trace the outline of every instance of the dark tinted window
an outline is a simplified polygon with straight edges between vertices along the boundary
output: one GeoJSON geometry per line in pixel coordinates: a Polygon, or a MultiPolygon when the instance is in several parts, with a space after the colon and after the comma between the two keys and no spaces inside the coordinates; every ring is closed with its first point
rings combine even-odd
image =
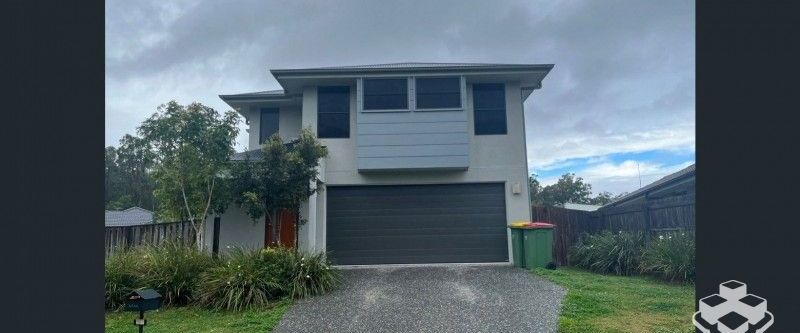
{"type": "Polygon", "coordinates": [[[421,109],[450,108],[461,108],[460,81],[460,77],[452,77],[450,78],[416,78],[416,84],[415,88],[416,94],[416,108],[421,109]]]}
{"type": "Polygon", "coordinates": [[[363,110],[379,110],[408,109],[408,90],[407,86],[408,82],[406,78],[401,78],[397,79],[363,79],[363,110]]]}
{"type": "Polygon", "coordinates": [[[507,130],[506,120],[505,97],[504,84],[473,84],[474,127],[476,135],[506,134],[507,130]]]}
{"type": "Polygon", "coordinates": [[[317,122],[318,128],[318,137],[323,138],[348,138],[350,126],[349,111],[350,105],[349,94],[350,88],[346,86],[337,86],[333,87],[318,87],[318,118],[317,122]]]}
{"type": "Polygon", "coordinates": [[[278,133],[279,125],[279,112],[278,108],[267,108],[261,109],[260,122],[260,142],[263,143],[271,136],[276,133],[278,133]]]}

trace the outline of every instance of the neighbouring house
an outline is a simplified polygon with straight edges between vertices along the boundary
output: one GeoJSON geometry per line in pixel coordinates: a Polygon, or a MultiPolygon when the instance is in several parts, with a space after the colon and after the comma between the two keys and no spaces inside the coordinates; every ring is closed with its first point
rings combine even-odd
{"type": "Polygon", "coordinates": [[[605,209],[613,207],[620,207],[638,205],[642,205],[646,202],[658,199],[666,199],[671,198],[680,199],[687,198],[693,201],[695,192],[696,181],[695,180],[695,164],[692,164],[687,167],[659,179],[654,182],[642,187],[603,206],[601,209],[605,209]]]}
{"type": "Polygon", "coordinates": [[[595,211],[601,207],[603,207],[601,205],[581,204],[577,203],[567,202],[562,205],[563,208],[575,210],[587,211],[592,212],[590,211],[595,211]]]}
{"type": "Polygon", "coordinates": [[[105,227],[111,227],[127,226],[149,224],[153,223],[153,212],[139,207],[133,207],[120,211],[115,211],[105,210],[105,227]]]}
{"type": "MultiPolygon", "coordinates": [[[[339,265],[472,262],[508,262],[510,249],[508,222],[531,219],[526,151],[524,103],[554,66],[547,64],[401,63],[390,64],[296,69],[272,69],[271,73],[283,89],[248,93],[221,95],[221,99],[244,116],[248,125],[250,156],[257,159],[261,142],[276,132],[288,141],[297,137],[300,128],[310,128],[330,152],[320,165],[321,190],[300,207],[299,217],[286,213],[281,224],[298,218],[304,221],[296,235],[300,249],[307,251],[324,251],[339,265]]],[[[220,218],[220,224],[206,223],[208,248],[216,236],[221,249],[227,246],[263,247],[268,236],[264,219],[253,221],[238,207],[232,206],[220,218]]],[[[233,159],[242,159],[245,153],[239,153],[233,159]]]]}

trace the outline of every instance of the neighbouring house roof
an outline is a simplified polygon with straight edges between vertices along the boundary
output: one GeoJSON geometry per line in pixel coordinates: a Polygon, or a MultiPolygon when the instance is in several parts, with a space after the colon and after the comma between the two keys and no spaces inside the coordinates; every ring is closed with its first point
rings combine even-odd
{"type": "Polygon", "coordinates": [[[588,211],[594,211],[598,209],[603,206],[599,205],[583,204],[567,202],[568,203],[564,203],[563,208],[575,210],[588,211]]]}
{"type": "Polygon", "coordinates": [[[139,207],[133,207],[120,211],[113,211],[105,210],[105,226],[122,226],[139,225],[153,223],[153,212],[139,207]]]}
{"type": "Polygon", "coordinates": [[[685,168],[661,178],[652,183],[649,184],[626,195],[617,199],[610,203],[603,206],[604,207],[616,206],[622,203],[647,195],[647,193],[658,191],[665,189],[676,184],[682,183],[689,180],[693,181],[693,177],[695,176],[695,163],[685,168]]]}
{"type": "Polygon", "coordinates": [[[241,161],[246,160],[246,159],[249,154],[249,159],[252,160],[259,159],[261,158],[263,153],[261,149],[254,149],[256,150],[251,150],[243,152],[239,152],[232,155],[231,158],[232,161],[241,161]]]}

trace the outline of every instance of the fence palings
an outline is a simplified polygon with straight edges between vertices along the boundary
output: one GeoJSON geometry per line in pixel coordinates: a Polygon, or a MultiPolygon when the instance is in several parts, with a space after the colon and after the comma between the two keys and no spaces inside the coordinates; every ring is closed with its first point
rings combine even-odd
{"type": "Polygon", "coordinates": [[[190,221],[179,222],[159,223],[141,225],[105,227],[105,252],[107,256],[117,250],[145,244],[152,244],[157,245],[169,241],[179,241],[187,245],[193,245],[195,240],[195,234],[190,221]]]}
{"type": "Polygon", "coordinates": [[[683,230],[693,230],[695,226],[695,199],[693,194],[684,196],[653,200],[644,205],[638,205],[608,208],[593,212],[567,209],[558,207],[532,206],[532,220],[537,221],[545,221],[555,225],[553,250],[555,262],[559,265],[569,265],[568,252],[584,233],[592,234],[607,230],[614,232],[623,231],[638,231],[645,232],[648,236],[657,232],[683,230]]]}

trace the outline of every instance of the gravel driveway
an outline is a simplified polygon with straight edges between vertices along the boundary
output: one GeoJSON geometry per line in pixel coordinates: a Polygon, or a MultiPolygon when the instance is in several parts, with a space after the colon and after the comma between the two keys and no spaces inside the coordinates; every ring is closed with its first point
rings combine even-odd
{"type": "Polygon", "coordinates": [[[286,314],[274,332],[555,332],[559,308],[565,292],[563,288],[535,276],[521,269],[506,265],[448,265],[444,266],[390,267],[346,269],[342,271],[342,285],[332,293],[297,301],[286,314]]]}

